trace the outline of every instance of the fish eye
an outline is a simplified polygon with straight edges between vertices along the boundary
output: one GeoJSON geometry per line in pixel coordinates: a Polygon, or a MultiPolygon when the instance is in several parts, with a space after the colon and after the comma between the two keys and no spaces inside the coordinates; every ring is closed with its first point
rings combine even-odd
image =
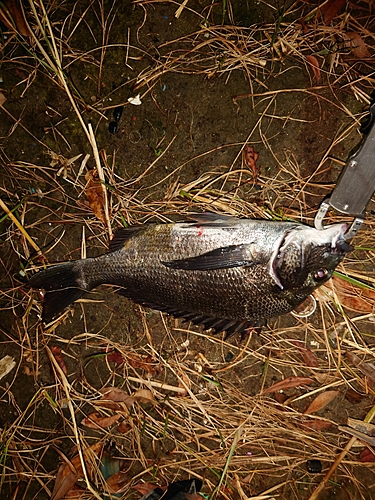
{"type": "Polygon", "coordinates": [[[324,280],[328,275],[328,270],[324,268],[321,268],[314,272],[314,279],[318,282],[324,280]]]}

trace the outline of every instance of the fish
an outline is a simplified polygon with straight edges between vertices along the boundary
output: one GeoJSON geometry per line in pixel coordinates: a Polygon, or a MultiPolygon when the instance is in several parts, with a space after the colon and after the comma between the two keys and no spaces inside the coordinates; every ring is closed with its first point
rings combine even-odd
{"type": "Polygon", "coordinates": [[[48,323],[67,307],[88,292],[103,284],[116,285],[119,293],[139,304],[171,315],[218,332],[225,331],[228,335],[238,332],[244,333],[250,328],[262,325],[269,319],[290,312],[298,306],[317,288],[329,279],[336,267],[353,247],[345,241],[346,224],[335,224],[320,230],[297,222],[244,219],[218,214],[205,213],[193,215],[188,222],[139,224],[118,230],[106,253],[101,256],[60,263],[39,271],[31,277],[27,284],[29,288],[45,290],[41,320],[48,323]]]}

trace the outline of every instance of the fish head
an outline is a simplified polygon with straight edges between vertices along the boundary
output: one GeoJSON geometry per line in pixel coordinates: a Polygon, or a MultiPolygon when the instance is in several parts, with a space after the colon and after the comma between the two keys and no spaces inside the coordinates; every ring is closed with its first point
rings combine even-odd
{"type": "Polygon", "coordinates": [[[286,234],[273,263],[273,268],[279,287],[283,290],[308,295],[315,289],[330,279],[335,269],[347,253],[354,249],[345,240],[344,235],[347,229],[347,224],[336,224],[321,230],[303,226],[286,234]]]}

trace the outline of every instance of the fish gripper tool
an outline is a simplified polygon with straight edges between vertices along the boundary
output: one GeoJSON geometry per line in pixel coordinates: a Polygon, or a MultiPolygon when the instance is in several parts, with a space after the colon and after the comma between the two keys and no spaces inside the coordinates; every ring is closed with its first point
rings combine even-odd
{"type": "Polygon", "coordinates": [[[341,173],[336,186],[329,198],[323,201],[315,217],[314,225],[316,229],[320,230],[324,229],[323,220],[328,210],[331,208],[341,213],[355,217],[344,237],[347,241],[351,239],[357,234],[365,219],[365,210],[375,191],[375,93],[374,93],[373,102],[370,108],[370,114],[367,120],[361,127],[360,131],[365,134],[365,138],[357,152],[349,157],[341,173]]]}

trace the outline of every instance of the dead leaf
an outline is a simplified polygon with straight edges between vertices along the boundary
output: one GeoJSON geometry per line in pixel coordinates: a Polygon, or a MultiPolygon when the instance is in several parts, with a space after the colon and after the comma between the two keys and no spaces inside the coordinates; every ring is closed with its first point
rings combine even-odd
{"type": "Polygon", "coordinates": [[[160,367],[155,364],[155,360],[150,355],[144,356],[139,355],[135,353],[131,353],[126,356],[126,362],[134,368],[140,368],[144,370],[152,375],[154,375],[160,372],[160,367]]]}
{"type": "Polygon", "coordinates": [[[263,394],[279,391],[305,385],[311,384],[314,380],[310,378],[303,377],[291,376],[274,384],[268,388],[263,390],[262,393],[263,394]]]}
{"type": "Polygon", "coordinates": [[[95,169],[88,171],[85,176],[87,183],[85,189],[85,193],[91,209],[93,213],[94,213],[98,220],[105,223],[106,221],[104,205],[104,197],[102,185],[99,179],[98,171],[95,169]]]}
{"type": "Polygon", "coordinates": [[[364,448],[360,454],[360,461],[363,462],[375,462],[375,456],[373,452],[368,448],[364,448]]]}
{"type": "Polygon", "coordinates": [[[277,392],[274,394],[274,398],[279,404],[283,405],[288,398],[288,396],[284,393],[277,392]]]}
{"type": "Polygon", "coordinates": [[[179,397],[184,397],[187,395],[188,391],[191,387],[191,380],[185,372],[179,371],[178,376],[178,387],[184,391],[178,394],[179,397]]]}
{"type": "Polygon", "coordinates": [[[68,375],[68,372],[66,364],[61,351],[61,348],[57,346],[51,346],[50,349],[51,352],[60,368],[65,375],[68,375]]]}
{"type": "Polygon", "coordinates": [[[4,377],[16,366],[16,362],[15,362],[13,357],[6,355],[0,361],[0,380],[4,377]]]}
{"type": "Polygon", "coordinates": [[[120,471],[112,475],[106,479],[106,483],[111,493],[116,493],[120,491],[130,480],[129,476],[124,472],[120,471]]]}
{"type": "Polygon", "coordinates": [[[307,61],[314,74],[316,81],[319,82],[321,78],[321,74],[320,70],[319,63],[316,57],[312,55],[307,55],[306,58],[307,61]]]}
{"type": "Polygon", "coordinates": [[[102,395],[101,400],[108,400],[116,402],[123,402],[128,407],[126,408],[130,408],[135,401],[135,399],[127,394],[124,390],[114,387],[105,387],[99,390],[99,391],[102,395]]]}
{"type": "Polygon", "coordinates": [[[1,91],[0,93],[0,107],[4,105],[3,104],[7,101],[7,99],[3,93],[1,91]]]}
{"type": "Polygon", "coordinates": [[[348,350],[345,354],[345,359],[354,366],[357,367],[373,384],[375,381],[375,367],[370,364],[365,362],[358,356],[354,353],[348,350]]]}
{"type": "Polygon", "coordinates": [[[156,401],[151,391],[147,389],[141,389],[137,391],[131,396],[136,400],[145,403],[149,403],[156,404],[156,401]]]}
{"type": "Polygon", "coordinates": [[[87,498],[87,490],[83,488],[76,485],[75,485],[64,495],[64,500],[69,500],[67,499],[74,500],[78,500],[85,497],[87,498]]]}
{"type": "Polygon", "coordinates": [[[353,56],[359,59],[363,59],[370,58],[371,54],[368,49],[365,42],[359,34],[354,32],[347,32],[343,33],[343,37],[346,41],[345,43],[345,47],[350,49],[353,56]]]}
{"type": "Polygon", "coordinates": [[[118,433],[124,434],[128,432],[132,429],[132,427],[129,423],[123,422],[121,422],[116,429],[118,433]]]}
{"type": "MultiPolygon", "coordinates": [[[[78,453],[74,458],[69,461],[68,459],[59,467],[56,478],[53,491],[51,496],[51,500],[59,500],[65,496],[73,487],[78,479],[83,475],[83,470],[80,456],[78,453]]],[[[83,456],[85,460],[86,467],[89,473],[91,470],[91,464],[87,462],[93,455],[98,457],[101,452],[103,447],[103,443],[95,443],[95,444],[83,450],[83,456]]]]}
{"type": "Polygon", "coordinates": [[[334,293],[331,286],[333,285],[336,296],[342,306],[351,311],[362,313],[371,313],[374,311],[375,303],[375,290],[371,288],[363,288],[347,281],[345,279],[335,276],[330,280],[331,284],[322,286],[320,291],[316,290],[319,300],[326,300],[325,294],[334,299],[334,293]]]}
{"type": "Polygon", "coordinates": [[[314,374],[314,377],[319,384],[322,385],[322,386],[331,384],[340,380],[340,378],[336,376],[325,373],[318,373],[318,372],[314,374]]]}
{"type": "Polygon", "coordinates": [[[341,9],[346,3],[346,0],[328,0],[320,9],[321,12],[323,16],[323,20],[325,25],[329,25],[331,22],[336,16],[341,9]]]}
{"type": "Polygon", "coordinates": [[[71,490],[81,475],[70,462],[66,462],[59,466],[54,487],[51,498],[51,500],[59,500],[64,497],[69,490],[71,490]]]}
{"type": "Polygon", "coordinates": [[[19,0],[3,0],[0,4],[0,20],[4,23],[6,27],[24,36],[28,37],[32,37],[32,33],[29,28],[27,22],[20,4],[19,0]]]}
{"type": "Polygon", "coordinates": [[[326,406],[334,399],[337,397],[340,392],[340,391],[333,390],[329,390],[319,394],[311,403],[305,411],[304,414],[309,414],[317,412],[321,410],[326,406]]]}
{"type": "Polygon", "coordinates": [[[102,416],[99,412],[95,412],[90,414],[81,421],[81,424],[89,428],[96,429],[101,429],[106,428],[112,425],[116,422],[121,418],[121,414],[117,414],[110,416],[102,416]]]}
{"type": "Polygon", "coordinates": [[[253,175],[254,180],[256,182],[259,169],[256,164],[256,160],[257,161],[259,157],[259,153],[255,152],[254,147],[247,144],[243,147],[242,154],[243,161],[246,167],[250,169],[253,175]]]}
{"type": "Polygon", "coordinates": [[[362,401],[365,397],[365,395],[360,393],[349,387],[346,392],[345,395],[345,399],[347,399],[350,403],[355,404],[357,404],[362,401]]]}
{"type": "Polygon", "coordinates": [[[104,349],[103,352],[106,352],[107,356],[108,363],[109,362],[113,362],[118,365],[119,365],[123,364],[125,360],[124,359],[122,355],[119,352],[115,351],[107,352],[104,349]]]}
{"type": "Polygon", "coordinates": [[[159,487],[149,482],[142,482],[144,483],[139,483],[135,485],[132,486],[132,488],[136,490],[140,493],[144,495],[154,490],[155,489],[159,487]]]}
{"type": "Polygon", "coordinates": [[[315,355],[310,349],[305,346],[303,342],[296,340],[292,340],[291,343],[295,345],[298,349],[301,354],[306,366],[313,367],[318,367],[319,365],[318,360],[315,355]]]}
{"type": "Polygon", "coordinates": [[[301,428],[307,428],[314,431],[320,431],[328,428],[332,426],[331,422],[325,420],[317,419],[312,419],[307,421],[300,424],[301,428]]]}

